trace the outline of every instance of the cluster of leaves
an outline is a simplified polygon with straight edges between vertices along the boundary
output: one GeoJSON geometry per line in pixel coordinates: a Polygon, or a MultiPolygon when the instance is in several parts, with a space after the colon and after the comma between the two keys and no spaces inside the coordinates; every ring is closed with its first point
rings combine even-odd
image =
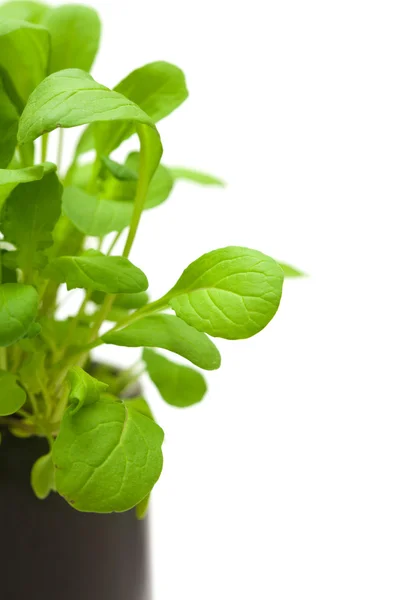
{"type": "Polygon", "coordinates": [[[284,273],[280,265],[261,252],[241,247],[218,248],[194,261],[165,295],[151,302],[147,294],[148,277],[129,258],[142,213],[159,205],[169,197],[176,181],[185,178],[204,185],[220,185],[219,179],[186,169],[171,169],[161,164],[162,144],[155,124],[176,109],[188,97],[184,75],[178,67],[165,62],[155,62],[133,71],[112,90],[94,80],[89,73],[98,50],[101,24],[94,9],[73,4],[52,8],[40,3],[13,1],[0,6],[0,318],[0,423],[16,436],[43,436],[49,441],[49,453],[38,460],[32,469],[32,485],[37,497],[44,498],[54,489],[79,511],[105,512],[124,511],[136,506],[139,517],[145,513],[149,495],[161,472],[163,433],[142,396],[120,400],[120,393],[138,377],[136,370],[117,373],[104,366],[94,366],[89,351],[102,344],[142,348],[142,364],[165,401],[181,408],[201,401],[207,389],[202,373],[153,350],[162,349],[177,354],[201,369],[212,370],[220,366],[220,353],[209,336],[240,340],[255,335],[268,324],[279,307],[284,273]],[[55,164],[46,161],[49,134],[59,128],[58,164],[62,153],[62,129],[86,125],[67,173],[63,178],[55,164]],[[58,318],[58,303],[62,284],[69,290],[80,288],[86,292],[77,314],[65,320],[58,318]],[[122,165],[110,157],[123,141],[139,139],[140,152],[130,152],[122,165]],[[119,237],[126,240],[122,256],[113,255],[119,237]],[[97,238],[97,249],[88,249],[87,238],[97,238]]]}

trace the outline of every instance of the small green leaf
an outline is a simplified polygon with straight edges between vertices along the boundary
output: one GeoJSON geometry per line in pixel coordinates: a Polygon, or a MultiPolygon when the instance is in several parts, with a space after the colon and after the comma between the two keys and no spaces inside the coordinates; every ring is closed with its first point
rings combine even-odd
{"type": "Polygon", "coordinates": [[[225,186],[225,183],[220,179],[208,174],[201,172],[184,168],[176,167],[169,167],[169,170],[174,180],[185,180],[202,185],[221,186],[225,186]]]}
{"type": "Polygon", "coordinates": [[[79,411],[84,405],[89,405],[99,401],[102,393],[106,391],[109,386],[101,382],[91,376],[79,367],[72,367],[68,374],[68,381],[71,387],[69,397],[72,408],[70,411],[70,415],[72,415],[79,411]]]}
{"type": "Polygon", "coordinates": [[[176,284],[162,300],[170,305],[178,316],[190,325],[215,337],[230,339],[242,339],[250,337],[262,330],[273,318],[279,306],[282,292],[283,278],[283,271],[274,260],[258,251],[240,247],[226,247],[204,255],[189,265],[176,284]]]}
{"type": "Polygon", "coordinates": [[[221,361],[219,352],[214,344],[205,334],[201,333],[176,316],[164,314],[158,314],[141,318],[123,329],[105,334],[102,338],[105,343],[130,347],[148,347],[163,348],[182,356],[201,368],[208,370],[218,369],[221,361]]]}
{"type": "Polygon", "coordinates": [[[87,6],[72,4],[53,8],[47,12],[42,24],[49,30],[51,36],[52,48],[50,56],[49,73],[71,68],[78,68],[88,72],[90,71],[97,53],[99,46],[101,30],[101,24],[97,12],[93,9],[87,6]]]}
{"type": "Polygon", "coordinates": [[[203,398],[207,390],[206,383],[202,374],[186,366],[177,364],[149,349],[144,349],[143,354],[143,359],[147,366],[147,371],[151,379],[158,389],[163,399],[169,404],[179,407],[187,407],[200,402],[203,398]]]}
{"type": "Polygon", "coordinates": [[[63,202],[63,212],[72,222],[78,230],[87,235],[102,237],[108,233],[115,231],[120,232],[130,224],[132,216],[133,206],[126,202],[101,199],[91,195],[77,187],[68,187],[64,189],[63,202]]]}
{"type": "MultiPolygon", "coordinates": [[[[131,310],[140,308],[148,303],[149,298],[147,292],[140,292],[142,293],[130,294],[119,294],[114,301],[113,306],[126,309],[131,310]]],[[[105,294],[102,292],[93,292],[91,299],[94,302],[99,305],[102,305],[105,299],[105,294]]]]}
{"type": "Polygon", "coordinates": [[[43,163],[45,164],[18,169],[0,169],[0,210],[4,202],[4,201],[15,188],[18,184],[25,183],[41,180],[46,175],[57,168],[51,163],[43,163]]]}
{"type": "Polygon", "coordinates": [[[50,247],[53,243],[52,232],[61,214],[61,207],[62,187],[55,172],[51,172],[38,181],[21,184],[10,194],[4,205],[1,216],[1,227],[6,240],[14,244],[18,251],[18,265],[28,273],[37,265],[37,254],[50,247]]]}
{"type": "Polygon", "coordinates": [[[39,458],[34,464],[31,473],[31,486],[37,498],[43,500],[47,498],[51,491],[55,489],[55,471],[51,453],[50,453],[39,458]]]}
{"type": "MultiPolygon", "coordinates": [[[[159,165],[155,172],[148,189],[145,202],[144,209],[151,209],[163,203],[170,195],[173,189],[174,181],[168,169],[162,165],[159,165]]],[[[116,200],[132,201],[136,195],[137,185],[137,181],[121,181],[109,180],[105,182],[104,197],[116,200]]],[[[137,172],[139,168],[139,153],[135,152],[129,154],[124,165],[133,172],[137,172]]]]}
{"type": "Polygon", "coordinates": [[[102,161],[104,165],[111,175],[116,179],[120,181],[137,181],[138,179],[137,171],[133,170],[127,166],[119,163],[106,156],[102,156],[102,161]]]}
{"type": "Polygon", "coordinates": [[[12,0],[0,6],[0,19],[14,19],[22,21],[27,21],[33,23],[40,23],[49,8],[48,6],[42,3],[30,1],[19,0],[12,0]]]}
{"type": "Polygon", "coordinates": [[[74,415],[69,407],[62,420],[59,435],[53,447],[53,460],[56,467],[56,489],[75,509],[85,512],[105,513],[126,511],[138,504],[148,495],[160,476],[162,468],[162,452],[163,432],[156,423],[136,410],[131,402],[122,402],[104,397],[100,401],[84,406],[74,415]]]}
{"type": "Polygon", "coordinates": [[[3,84],[1,77],[0,79],[0,129],[1,133],[0,144],[0,168],[2,169],[7,167],[10,163],[14,154],[17,142],[17,135],[19,115],[15,107],[5,90],[3,84]]]}
{"type": "Polygon", "coordinates": [[[8,346],[14,343],[20,339],[28,332],[31,325],[34,321],[38,310],[38,305],[39,301],[37,291],[31,286],[15,283],[6,283],[0,285],[0,346],[8,346]]]}
{"type": "Polygon", "coordinates": [[[125,293],[137,293],[147,290],[148,282],[144,273],[127,259],[123,257],[111,256],[105,256],[99,252],[89,249],[80,256],[64,256],[51,261],[44,272],[44,276],[60,283],[66,283],[69,290],[75,288],[83,288],[101,291],[112,294],[125,293]]]}
{"type": "Polygon", "coordinates": [[[26,392],[17,384],[17,377],[9,372],[0,370],[0,416],[7,416],[13,414],[23,406],[26,400],[26,392]]]}
{"type": "Polygon", "coordinates": [[[285,278],[305,277],[305,273],[304,273],[297,269],[285,263],[280,262],[278,263],[282,270],[285,278]]]}
{"type": "Polygon", "coordinates": [[[49,32],[43,27],[19,20],[2,20],[0,22],[0,70],[6,77],[5,81],[7,92],[18,109],[22,110],[32,92],[36,88],[46,75],[50,45],[49,32]]]}

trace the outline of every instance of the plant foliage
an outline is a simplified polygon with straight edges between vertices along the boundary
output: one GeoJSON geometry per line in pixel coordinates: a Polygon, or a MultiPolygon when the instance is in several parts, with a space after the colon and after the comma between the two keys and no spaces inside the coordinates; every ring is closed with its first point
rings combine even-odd
{"type": "MultiPolygon", "coordinates": [[[[208,387],[200,370],[218,369],[222,360],[212,338],[243,339],[259,333],[273,318],[280,303],[284,273],[280,265],[260,251],[237,246],[212,250],[190,264],[176,283],[159,298],[150,301],[146,291],[149,283],[131,251],[143,211],[166,202],[181,179],[200,185],[224,185],[219,178],[184,167],[170,168],[161,163],[162,146],[156,123],[176,110],[188,97],[184,74],[179,67],[159,60],[132,71],[112,90],[89,75],[100,44],[101,26],[97,13],[92,8],[71,4],[53,8],[42,3],[12,1],[0,7],[0,426],[14,433],[47,438],[50,450],[32,466],[31,487],[41,500],[56,491],[76,510],[103,513],[125,511],[136,507],[139,519],[144,516],[151,491],[161,473],[163,433],[144,398],[120,396],[146,371],[166,403],[183,408],[202,401],[208,387]],[[139,367],[118,372],[106,365],[95,365],[90,352],[103,344],[143,349],[139,367]],[[85,125],[67,173],[59,172],[64,130],[85,125]],[[82,290],[83,301],[73,316],[63,320],[58,309],[59,300],[75,288],[82,290]],[[47,162],[49,134],[59,140],[58,160],[47,162]],[[112,154],[123,143],[132,145],[124,161],[118,162],[112,154]],[[124,241],[122,253],[114,250],[124,241]]],[[[287,276],[301,274],[284,264],[287,276]]]]}

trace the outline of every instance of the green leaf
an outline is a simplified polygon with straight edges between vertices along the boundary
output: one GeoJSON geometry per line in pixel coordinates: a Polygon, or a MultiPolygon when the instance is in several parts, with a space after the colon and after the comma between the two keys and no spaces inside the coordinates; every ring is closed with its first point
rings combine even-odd
{"type": "Polygon", "coordinates": [[[187,407],[200,402],[203,398],[207,390],[206,382],[202,374],[186,366],[177,364],[149,349],[144,349],[143,354],[143,359],[147,367],[147,371],[151,379],[158,389],[162,397],[168,404],[179,407],[187,407]]]}
{"type": "Polygon", "coordinates": [[[138,179],[137,171],[134,171],[127,166],[119,163],[106,156],[102,156],[102,161],[104,165],[109,172],[115,179],[126,182],[127,181],[137,181],[138,179]]]}
{"type": "Polygon", "coordinates": [[[17,383],[17,377],[9,372],[7,371],[0,370],[0,416],[7,416],[13,414],[23,406],[26,400],[26,393],[17,383]]]}
{"type": "Polygon", "coordinates": [[[72,415],[79,411],[84,405],[89,405],[99,401],[102,393],[106,391],[108,385],[99,381],[77,366],[70,369],[68,376],[68,381],[71,387],[69,397],[72,408],[70,411],[70,415],[72,415]]]}
{"type": "Polygon", "coordinates": [[[40,180],[47,174],[55,170],[56,166],[51,163],[45,163],[43,164],[20,169],[0,169],[0,208],[1,208],[5,200],[16,186],[20,184],[40,180]]]}
{"type": "Polygon", "coordinates": [[[142,397],[136,397],[136,398],[125,400],[125,402],[129,401],[130,403],[135,409],[137,411],[149,418],[153,420],[154,420],[154,417],[150,408],[148,404],[144,398],[142,397]]]}
{"type": "Polygon", "coordinates": [[[305,277],[305,273],[304,273],[297,269],[285,263],[280,262],[278,263],[282,270],[285,278],[305,277]]]}
{"type": "MultiPolygon", "coordinates": [[[[162,165],[159,165],[155,172],[153,177],[149,185],[144,206],[144,209],[150,209],[155,207],[167,200],[173,189],[174,181],[168,169],[162,165]]],[[[104,197],[116,200],[131,201],[134,199],[137,189],[137,181],[120,181],[110,180],[105,182],[105,188],[103,193],[104,197]]],[[[133,172],[137,172],[139,165],[139,153],[133,152],[128,155],[125,166],[133,172]]]]}
{"type": "Polygon", "coordinates": [[[159,301],[170,305],[178,316],[190,325],[215,337],[230,339],[244,339],[252,336],[259,332],[271,321],[278,309],[282,293],[283,271],[274,260],[258,251],[240,247],[228,247],[207,253],[189,265],[173,288],[159,301]]]}
{"type": "Polygon", "coordinates": [[[78,68],[90,72],[99,47],[101,31],[101,24],[97,13],[94,9],[81,5],[72,4],[59,6],[51,9],[43,20],[43,25],[50,31],[52,46],[50,57],[49,73],[71,68],[78,68]]]}
{"type": "MultiPolygon", "coordinates": [[[[159,61],[144,66],[132,72],[115,87],[115,91],[121,94],[139,106],[155,123],[166,117],[182,104],[188,95],[184,74],[178,67],[167,62],[159,61]]],[[[100,125],[103,138],[108,140],[108,151],[103,154],[109,154],[125,140],[132,136],[136,131],[135,123],[121,122],[117,125],[111,122],[100,125]]],[[[92,149],[94,139],[93,132],[90,127],[83,135],[77,149],[77,156],[92,149]]]]}
{"type": "Polygon", "coordinates": [[[136,410],[132,403],[105,398],[97,402],[84,406],[73,415],[70,407],[63,417],[59,434],[53,448],[53,460],[56,467],[56,489],[76,510],[87,512],[105,513],[126,511],[138,504],[148,495],[160,476],[162,468],[162,452],[163,432],[156,423],[136,410]]]}
{"type": "Polygon", "coordinates": [[[33,353],[23,361],[22,365],[19,371],[19,375],[21,382],[28,391],[33,394],[37,394],[41,392],[44,386],[47,386],[49,376],[45,364],[46,355],[44,351],[39,351],[33,353]]]}
{"type": "MultiPolygon", "coordinates": [[[[145,200],[148,186],[161,158],[162,148],[159,135],[151,119],[135,104],[122,95],[99,84],[88,74],[78,69],[68,69],[50,75],[34,90],[20,120],[18,135],[19,144],[27,144],[43,134],[59,127],[67,128],[90,123],[99,123],[103,121],[114,121],[113,128],[118,129],[118,121],[127,121],[135,124],[141,144],[141,160],[139,172],[139,184],[137,189],[136,200],[141,207],[145,200]]],[[[106,131],[96,127],[95,132],[96,149],[99,156],[109,155],[112,150],[112,139],[108,136],[106,131]]]]}
{"type": "Polygon", "coordinates": [[[15,283],[6,283],[0,285],[0,346],[8,346],[14,343],[20,339],[27,333],[37,314],[39,301],[37,291],[32,286],[15,283]]]}
{"type": "Polygon", "coordinates": [[[174,180],[178,180],[182,179],[202,185],[225,186],[225,183],[220,179],[208,174],[201,172],[185,168],[177,167],[169,167],[169,170],[174,180]]]}
{"type": "Polygon", "coordinates": [[[91,195],[77,187],[65,187],[63,198],[63,212],[72,222],[78,230],[87,235],[104,237],[106,234],[114,231],[119,232],[129,226],[132,217],[133,205],[126,202],[101,199],[91,195]]]}
{"type": "Polygon", "coordinates": [[[55,489],[55,471],[51,453],[50,453],[39,458],[34,464],[31,473],[31,486],[37,498],[43,500],[47,498],[51,491],[55,489]]]}
{"type": "Polygon", "coordinates": [[[62,187],[55,172],[51,172],[38,181],[21,184],[13,190],[4,205],[1,216],[1,228],[7,241],[12,243],[18,248],[18,264],[27,274],[37,265],[37,254],[50,247],[53,243],[52,232],[61,214],[61,207],[62,187]]]}
{"type": "Polygon", "coordinates": [[[208,370],[218,369],[221,361],[219,352],[214,344],[205,334],[201,333],[177,317],[165,314],[158,314],[141,318],[123,329],[105,334],[102,338],[105,343],[130,347],[148,347],[163,348],[182,356],[201,368],[208,370]]]}
{"type": "Polygon", "coordinates": [[[119,92],[140,106],[151,118],[154,122],[158,122],[170,114],[180,106],[188,98],[188,93],[184,74],[181,69],[170,63],[162,61],[157,61],[146,65],[132,72],[116,86],[115,91],[119,92]]]}
{"type": "Polygon", "coordinates": [[[22,110],[32,92],[36,88],[46,75],[50,45],[49,32],[41,26],[18,20],[1,20],[0,25],[0,70],[4,75],[7,92],[18,109],[22,110]]]}
{"type": "Polygon", "coordinates": [[[13,19],[35,23],[40,23],[49,8],[48,6],[42,3],[30,1],[18,1],[12,0],[0,6],[0,19],[13,19]]]}
{"type": "MultiPolygon", "coordinates": [[[[137,309],[147,304],[149,299],[147,292],[141,292],[134,294],[119,294],[116,298],[113,304],[114,307],[123,308],[129,310],[137,309]]],[[[94,302],[99,305],[102,305],[105,299],[105,294],[102,292],[93,292],[91,299],[94,302]]]]}
{"type": "Polygon", "coordinates": [[[7,167],[10,163],[14,154],[17,142],[17,135],[19,115],[14,105],[6,92],[1,77],[0,80],[0,129],[1,133],[0,144],[0,168],[2,169],[7,167]]]}
{"type": "Polygon", "coordinates": [[[83,288],[101,291],[112,294],[125,293],[137,293],[147,290],[148,282],[144,273],[127,259],[123,257],[111,256],[105,256],[99,252],[92,250],[84,252],[81,256],[64,256],[51,261],[44,272],[44,276],[60,283],[66,283],[68,290],[75,288],[83,288]]]}

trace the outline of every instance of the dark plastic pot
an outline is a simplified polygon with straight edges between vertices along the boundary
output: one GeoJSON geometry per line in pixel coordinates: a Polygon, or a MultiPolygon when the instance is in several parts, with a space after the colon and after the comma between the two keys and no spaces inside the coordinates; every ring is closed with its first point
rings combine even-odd
{"type": "Polygon", "coordinates": [[[99,515],[75,512],[59,495],[52,494],[44,501],[37,500],[30,487],[30,470],[35,460],[48,451],[46,442],[40,438],[18,439],[3,430],[0,451],[0,598],[8,600],[149,600],[148,538],[147,521],[137,521],[134,511],[120,514],[99,515]]]}

